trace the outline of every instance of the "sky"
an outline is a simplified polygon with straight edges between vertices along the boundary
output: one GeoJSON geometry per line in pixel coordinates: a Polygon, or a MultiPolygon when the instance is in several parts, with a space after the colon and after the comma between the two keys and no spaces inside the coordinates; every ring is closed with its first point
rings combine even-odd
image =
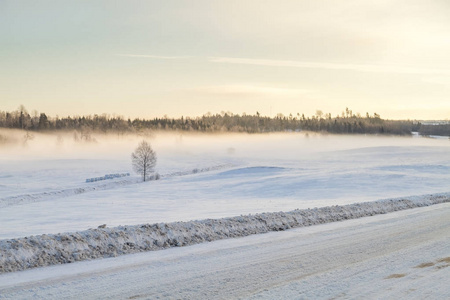
{"type": "Polygon", "coordinates": [[[314,115],[318,109],[334,116],[348,108],[363,115],[377,113],[387,119],[450,119],[450,2],[446,0],[345,0],[316,0],[312,1],[292,0],[265,1],[261,0],[136,1],[82,0],[72,1],[0,0],[0,111],[14,111],[22,104],[30,111],[44,112],[50,116],[108,114],[134,118],[198,116],[208,113],[232,112],[273,116],[279,113],[314,115]]]}

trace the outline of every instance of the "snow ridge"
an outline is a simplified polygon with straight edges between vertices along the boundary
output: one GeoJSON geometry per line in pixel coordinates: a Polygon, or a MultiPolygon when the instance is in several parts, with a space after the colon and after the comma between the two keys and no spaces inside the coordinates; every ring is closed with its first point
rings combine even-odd
{"type": "MultiPolygon", "coordinates": [[[[86,182],[78,187],[32,194],[25,194],[16,196],[12,196],[4,198],[0,198],[0,208],[16,205],[22,205],[31,203],[63,198],[79,194],[102,190],[112,189],[128,185],[142,183],[142,180],[136,178],[126,179],[123,179],[111,178],[116,180],[112,182],[104,182],[100,180],[92,180],[96,178],[86,179],[86,182]],[[90,185],[94,182],[102,182],[96,185],[90,185]]],[[[214,171],[233,167],[233,164],[222,164],[203,168],[196,168],[192,170],[169,173],[160,175],[161,178],[166,178],[182,176],[199,173],[214,171]]],[[[109,175],[105,175],[104,178],[111,176],[109,175]]],[[[149,179],[154,180],[154,177],[149,179]]],[[[102,176],[97,178],[103,178],[102,176]]]]}
{"type": "Polygon", "coordinates": [[[227,168],[231,168],[235,166],[232,164],[219,164],[221,165],[210,166],[212,167],[196,168],[191,170],[185,171],[172,172],[172,173],[165,174],[159,175],[162,177],[160,178],[173,177],[182,176],[199,173],[214,171],[223,169],[227,168]]]}
{"type": "Polygon", "coordinates": [[[79,187],[53,191],[39,193],[33,194],[27,194],[15,196],[7,197],[0,200],[0,208],[16,205],[21,205],[30,203],[62,198],[93,191],[100,190],[112,189],[117,187],[131,184],[139,182],[136,180],[125,179],[127,180],[117,180],[113,182],[108,182],[93,186],[84,185],[79,187]]]}
{"type": "Polygon", "coordinates": [[[211,219],[181,222],[149,224],[91,229],[79,232],[42,235],[13,239],[0,240],[0,273],[11,272],[44,266],[109,257],[114,257],[119,255],[191,245],[204,242],[236,237],[240,237],[272,231],[281,231],[296,227],[300,227],[358,218],[436,204],[450,202],[450,193],[445,193],[383,200],[338,206],[332,206],[283,212],[266,213],[217,219],[211,219]]]}

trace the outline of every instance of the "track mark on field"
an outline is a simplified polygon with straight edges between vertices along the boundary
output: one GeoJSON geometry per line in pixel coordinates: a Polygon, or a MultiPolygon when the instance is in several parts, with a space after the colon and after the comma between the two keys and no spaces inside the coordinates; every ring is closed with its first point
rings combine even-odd
{"type": "MultiPolygon", "coordinates": [[[[435,266],[434,267],[435,270],[440,270],[442,269],[450,266],[450,257],[446,257],[444,258],[438,259],[434,262],[425,262],[418,265],[413,268],[419,269],[417,268],[423,269],[435,266]]],[[[390,275],[384,278],[386,279],[401,278],[406,276],[408,274],[402,273],[396,273],[390,275]]]]}
{"type": "Polygon", "coordinates": [[[439,270],[450,266],[450,257],[444,257],[446,258],[442,258],[435,261],[437,262],[428,262],[422,263],[414,267],[417,268],[425,268],[435,266],[435,269],[439,270]]]}
{"type": "Polygon", "coordinates": [[[143,295],[135,295],[128,298],[129,299],[136,299],[146,297],[143,295]]]}
{"type": "Polygon", "coordinates": [[[414,267],[417,268],[423,268],[430,267],[435,265],[435,263],[431,262],[425,262],[427,263],[422,263],[414,267]]]}
{"type": "Polygon", "coordinates": [[[406,276],[406,274],[392,274],[387,277],[385,279],[401,278],[406,276]]]}
{"type": "Polygon", "coordinates": [[[437,260],[438,265],[434,268],[438,270],[439,270],[450,266],[450,257],[445,257],[447,258],[444,258],[437,260]]]}
{"type": "Polygon", "coordinates": [[[446,258],[439,259],[438,262],[439,263],[444,263],[442,262],[449,263],[450,265],[450,257],[446,257],[446,258]]]}

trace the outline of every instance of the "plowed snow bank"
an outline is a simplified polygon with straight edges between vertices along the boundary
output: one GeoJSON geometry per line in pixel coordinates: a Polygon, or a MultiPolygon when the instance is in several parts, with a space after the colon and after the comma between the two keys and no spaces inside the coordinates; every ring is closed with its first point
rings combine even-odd
{"type": "Polygon", "coordinates": [[[450,193],[439,194],[383,200],[339,206],[334,206],[281,212],[267,213],[218,219],[211,219],[195,221],[137,225],[133,226],[121,226],[113,228],[101,228],[72,233],[41,235],[15,239],[0,240],[0,273],[17,271],[37,267],[107,257],[111,257],[125,254],[183,246],[222,239],[283,230],[294,228],[357,218],[412,208],[427,206],[440,203],[450,202],[450,193]]]}

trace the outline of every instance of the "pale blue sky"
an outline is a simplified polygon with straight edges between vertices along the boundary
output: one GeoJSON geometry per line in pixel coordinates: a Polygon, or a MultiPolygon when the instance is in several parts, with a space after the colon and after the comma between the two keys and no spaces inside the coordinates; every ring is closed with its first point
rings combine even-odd
{"type": "Polygon", "coordinates": [[[21,103],[28,109],[59,116],[113,113],[126,117],[193,116],[224,111],[253,114],[257,111],[264,115],[304,113],[311,116],[318,109],[336,115],[347,107],[363,114],[376,112],[386,118],[445,119],[450,117],[450,2],[443,0],[420,1],[416,0],[344,1],[321,0],[311,1],[169,1],[0,1],[0,110],[14,111],[21,103]]]}

